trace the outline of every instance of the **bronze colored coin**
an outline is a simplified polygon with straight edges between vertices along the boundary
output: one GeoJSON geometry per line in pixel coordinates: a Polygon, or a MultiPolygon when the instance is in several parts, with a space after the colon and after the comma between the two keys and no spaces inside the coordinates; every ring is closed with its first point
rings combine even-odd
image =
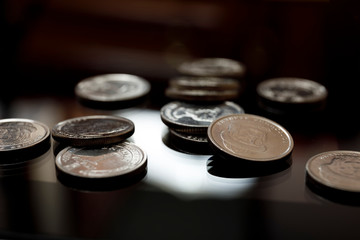
{"type": "Polygon", "coordinates": [[[230,90],[239,89],[240,87],[240,83],[238,80],[231,78],[208,77],[202,77],[186,76],[182,76],[180,77],[174,78],[170,80],[169,85],[171,87],[179,89],[196,90],[230,90]]]}
{"type": "Polygon", "coordinates": [[[238,113],[244,113],[244,110],[238,105],[232,102],[226,102],[219,104],[207,105],[193,104],[175,101],[167,104],[162,107],[160,111],[161,120],[170,128],[179,132],[185,132],[195,134],[205,134],[208,127],[213,120],[219,117],[231,114],[238,113]]]}
{"type": "Polygon", "coordinates": [[[79,100],[83,103],[93,106],[101,106],[105,107],[110,106],[112,107],[119,106],[125,102],[134,102],[139,99],[140,99],[149,93],[151,87],[148,81],[140,77],[134,75],[126,74],[105,74],[84,79],[78,83],[75,87],[75,93],[79,100]]]}
{"type": "Polygon", "coordinates": [[[102,148],[84,148],[68,147],[59,152],[59,153],[56,157],[56,165],[62,172],[79,177],[86,178],[105,178],[129,174],[139,169],[144,170],[147,162],[147,157],[144,151],[134,144],[127,142],[123,142],[115,145],[100,147],[102,148]]]}
{"type": "Polygon", "coordinates": [[[50,131],[48,127],[44,124],[40,122],[28,119],[22,119],[13,118],[9,119],[4,119],[0,120],[0,155],[4,157],[0,161],[0,163],[12,162],[14,155],[15,157],[26,158],[32,156],[37,153],[44,152],[49,149],[50,145],[50,131]]]}
{"type": "Polygon", "coordinates": [[[126,139],[134,133],[135,129],[134,123],[130,120],[122,117],[97,115],[93,116],[88,116],[69,119],[61,122],[55,125],[52,130],[52,135],[55,140],[61,143],[73,146],[80,146],[84,147],[89,146],[97,146],[117,143],[126,139]]]}
{"type": "Polygon", "coordinates": [[[207,133],[210,142],[216,152],[226,157],[263,162],[283,159],[291,154],[294,144],[292,137],[287,130],[275,122],[266,118],[255,115],[247,114],[234,114],[221,117],[213,121],[209,127],[207,133]]]}
{"type": "Polygon", "coordinates": [[[235,60],[224,58],[204,58],[182,63],[178,68],[179,72],[186,75],[199,76],[224,77],[227,76],[240,77],[245,74],[245,66],[241,63],[235,60]]]}
{"type": "Polygon", "coordinates": [[[261,82],[257,87],[257,94],[261,97],[273,102],[286,103],[300,104],[309,103],[314,103],[325,100],[327,96],[327,91],[325,87],[317,82],[305,79],[297,78],[274,78],[261,82]]]}
{"type": "Polygon", "coordinates": [[[306,172],[308,177],[309,177],[318,184],[334,189],[349,192],[353,192],[360,193],[360,152],[354,151],[343,151],[339,150],[335,151],[324,152],[316,155],[309,159],[306,165],[306,172]]]}
{"type": "Polygon", "coordinates": [[[189,101],[208,102],[217,102],[224,101],[233,100],[239,97],[239,92],[237,89],[233,90],[221,90],[223,91],[215,90],[209,90],[195,89],[187,90],[179,88],[171,87],[170,87],[165,90],[165,95],[170,98],[177,100],[189,101]]]}

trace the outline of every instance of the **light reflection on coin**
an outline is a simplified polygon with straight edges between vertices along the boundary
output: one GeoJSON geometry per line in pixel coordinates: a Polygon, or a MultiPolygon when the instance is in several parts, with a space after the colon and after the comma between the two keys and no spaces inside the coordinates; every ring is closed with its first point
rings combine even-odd
{"type": "Polygon", "coordinates": [[[100,148],[80,148],[68,147],[59,152],[59,153],[56,157],[55,163],[57,168],[64,173],[77,177],[84,178],[98,179],[115,177],[129,175],[137,175],[145,170],[147,163],[147,156],[143,150],[134,144],[128,142],[124,142],[119,144],[100,148]]]}
{"type": "Polygon", "coordinates": [[[306,165],[306,172],[308,177],[309,177],[317,183],[334,189],[351,192],[355,192],[360,193],[360,152],[352,151],[339,151],[334,151],[324,152],[316,155],[309,159],[306,165]]]}
{"type": "Polygon", "coordinates": [[[170,98],[178,100],[188,101],[207,102],[217,102],[224,101],[233,100],[239,97],[239,92],[237,89],[229,90],[218,90],[196,89],[183,89],[174,87],[170,87],[165,90],[165,95],[170,98]]]}
{"type": "MultiPolygon", "coordinates": [[[[23,152],[21,151],[26,151],[26,153],[30,153],[32,151],[40,151],[43,146],[45,148],[50,146],[50,131],[48,127],[43,123],[28,119],[21,119],[13,118],[11,119],[4,119],[0,120],[0,155],[9,154],[18,154],[23,152]]],[[[0,162],[6,161],[8,159],[2,159],[0,162]]]]}
{"type": "Polygon", "coordinates": [[[224,58],[202,58],[182,63],[178,68],[178,71],[183,74],[195,76],[210,76],[214,77],[231,76],[235,76],[240,77],[244,75],[245,71],[245,66],[241,63],[235,60],[224,58]]]}
{"type": "Polygon", "coordinates": [[[291,153],[294,145],[292,137],[288,131],[277,123],[265,118],[259,116],[248,114],[234,114],[221,117],[212,122],[208,129],[208,135],[209,141],[213,146],[215,151],[226,157],[248,160],[255,161],[270,161],[283,159],[291,153]]]}
{"type": "Polygon", "coordinates": [[[90,101],[94,102],[107,103],[127,101],[133,100],[144,96],[149,93],[151,87],[148,81],[140,77],[134,75],[126,74],[104,74],[84,79],[77,84],[75,88],[75,93],[78,98],[83,101],[90,101]]]}
{"type": "Polygon", "coordinates": [[[116,116],[96,115],[94,116],[87,116],[69,119],[61,122],[55,125],[52,130],[52,135],[55,140],[61,143],[73,146],[96,146],[116,143],[124,140],[131,136],[134,133],[135,129],[134,123],[129,119],[116,116]]]}
{"type": "Polygon", "coordinates": [[[244,113],[244,111],[241,107],[236,104],[232,102],[225,102],[220,104],[210,105],[203,105],[186,103],[182,102],[175,101],[167,104],[161,108],[160,113],[161,118],[164,123],[170,128],[179,132],[198,133],[196,134],[206,133],[206,131],[211,122],[217,118],[223,116],[236,113],[244,113]]]}
{"type": "Polygon", "coordinates": [[[190,90],[191,89],[196,90],[194,89],[211,90],[232,90],[239,89],[240,87],[240,83],[238,80],[230,78],[208,77],[202,77],[184,76],[180,76],[182,77],[177,77],[172,79],[168,82],[170,87],[174,87],[180,89],[186,89],[190,90]]]}

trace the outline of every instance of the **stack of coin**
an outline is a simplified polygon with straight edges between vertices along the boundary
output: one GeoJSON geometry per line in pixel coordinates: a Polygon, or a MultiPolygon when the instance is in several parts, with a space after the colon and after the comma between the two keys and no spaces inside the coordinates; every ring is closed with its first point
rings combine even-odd
{"type": "Polygon", "coordinates": [[[257,87],[258,103],[260,108],[270,113],[281,115],[312,113],[318,112],[324,110],[328,93],[326,88],[322,85],[314,81],[300,78],[273,78],[261,82],[257,87]]]}
{"type": "Polygon", "coordinates": [[[105,74],[84,79],[75,86],[75,95],[80,102],[86,106],[104,109],[117,109],[132,106],[139,103],[145,99],[151,88],[150,83],[146,80],[138,76],[127,74],[105,74]]]}
{"type": "Polygon", "coordinates": [[[306,184],[313,192],[329,200],[346,204],[355,205],[360,206],[360,174],[359,170],[360,162],[360,152],[356,151],[351,151],[335,150],[337,151],[332,151],[320,153],[310,158],[306,164],[306,184]]]}
{"type": "Polygon", "coordinates": [[[98,115],[100,116],[87,116],[69,119],[55,125],[52,130],[52,136],[59,144],[66,147],[57,153],[55,163],[59,180],[65,184],[70,186],[88,190],[105,190],[133,183],[146,175],[147,155],[143,150],[134,144],[125,140],[134,134],[135,127],[132,121],[123,117],[98,115]]]}
{"type": "Polygon", "coordinates": [[[242,162],[248,164],[253,162],[255,167],[283,166],[282,162],[290,159],[294,144],[292,137],[288,131],[277,123],[269,119],[260,116],[249,114],[233,114],[218,118],[212,122],[208,128],[207,133],[210,145],[213,149],[215,154],[223,159],[242,162]]]}

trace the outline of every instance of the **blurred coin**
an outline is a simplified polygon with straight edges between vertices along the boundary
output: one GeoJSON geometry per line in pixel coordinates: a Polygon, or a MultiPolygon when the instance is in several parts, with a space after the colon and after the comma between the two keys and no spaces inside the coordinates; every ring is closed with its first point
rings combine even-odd
{"type": "Polygon", "coordinates": [[[22,159],[26,158],[30,158],[38,154],[40,155],[45,152],[50,148],[50,131],[48,127],[43,123],[28,119],[10,118],[12,119],[4,119],[0,120],[0,157],[1,155],[0,163],[10,163],[14,161],[22,159]]]}
{"type": "Polygon", "coordinates": [[[117,143],[126,139],[134,133],[135,129],[134,123],[130,120],[122,117],[96,115],[94,116],[88,116],[69,119],[58,123],[52,128],[52,135],[55,140],[61,143],[73,146],[97,146],[117,143]]]}
{"type": "Polygon", "coordinates": [[[179,88],[173,87],[168,87],[165,91],[165,95],[170,98],[176,100],[188,101],[207,102],[218,102],[232,100],[236,99],[239,95],[239,91],[237,89],[233,90],[211,90],[193,89],[187,90],[179,88]]]}
{"type": "Polygon", "coordinates": [[[186,103],[182,102],[175,101],[167,104],[162,107],[160,111],[161,120],[166,124],[169,128],[179,132],[185,132],[193,134],[205,134],[208,127],[213,120],[219,117],[231,114],[238,113],[244,113],[244,110],[238,105],[232,102],[225,102],[220,104],[208,105],[203,105],[186,103]]]}
{"type": "Polygon", "coordinates": [[[322,85],[314,81],[309,80],[300,78],[275,78],[273,79],[269,79],[258,84],[257,89],[257,93],[259,97],[260,105],[268,109],[272,109],[272,111],[298,111],[301,106],[303,110],[319,110],[324,107],[325,101],[327,97],[327,92],[326,88],[322,85]]]}
{"type": "Polygon", "coordinates": [[[134,75],[126,74],[105,74],[84,79],[78,83],[75,87],[75,93],[79,100],[83,103],[91,106],[108,107],[112,108],[118,106],[122,107],[124,103],[133,102],[140,99],[149,93],[151,87],[148,81],[140,77],[134,75]]]}
{"type": "Polygon", "coordinates": [[[180,76],[182,77],[177,77],[170,80],[169,82],[169,86],[175,88],[179,89],[196,90],[231,90],[240,89],[240,83],[238,80],[231,78],[208,77],[203,77],[185,76],[180,76]]]}
{"type": "Polygon", "coordinates": [[[289,132],[284,128],[275,122],[263,117],[249,114],[234,114],[218,118],[212,122],[208,129],[207,133],[210,143],[218,154],[226,158],[247,160],[263,162],[283,159],[291,154],[294,145],[293,140],[289,132]]]}
{"type": "Polygon", "coordinates": [[[360,193],[360,152],[352,151],[334,151],[324,152],[316,155],[309,159],[306,165],[306,169],[307,177],[309,177],[318,184],[319,184],[335,189],[344,191],[355,192],[360,193]]]}
{"type": "Polygon", "coordinates": [[[179,72],[186,75],[197,76],[226,77],[224,76],[242,77],[245,73],[245,66],[241,63],[237,61],[231,59],[223,58],[204,58],[182,63],[178,68],[179,72]]]}
{"type": "Polygon", "coordinates": [[[99,148],[82,148],[68,147],[59,152],[55,160],[56,167],[58,171],[59,177],[63,180],[73,180],[74,186],[78,183],[86,184],[82,186],[91,188],[93,184],[100,188],[101,187],[108,187],[104,184],[121,184],[121,181],[129,181],[143,175],[146,171],[147,163],[147,155],[141,148],[130,142],[123,142],[118,144],[99,148]],[[86,186],[87,182],[91,186],[86,186]]]}

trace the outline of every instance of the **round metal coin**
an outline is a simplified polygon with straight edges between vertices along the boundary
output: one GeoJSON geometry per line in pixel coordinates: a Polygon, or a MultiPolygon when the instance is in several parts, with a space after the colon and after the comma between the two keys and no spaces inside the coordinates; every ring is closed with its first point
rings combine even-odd
{"type": "Polygon", "coordinates": [[[263,162],[283,159],[289,155],[292,152],[294,144],[292,137],[287,130],[275,122],[266,118],[255,115],[247,114],[234,114],[221,117],[213,121],[209,127],[207,133],[209,140],[209,142],[217,153],[226,157],[263,162]]]}
{"type": "Polygon", "coordinates": [[[117,177],[122,176],[134,176],[144,171],[147,165],[147,155],[141,148],[129,142],[123,142],[116,145],[106,146],[99,148],[80,148],[68,147],[59,152],[55,160],[56,166],[62,173],[79,178],[100,179],[117,177]]]}
{"type": "Polygon", "coordinates": [[[316,155],[309,159],[306,165],[306,172],[308,177],[309,177],[317,183],[333,189],[345,191],[350,192],[355,192],[360,193],[360,152],[352,151],[343,151],[339,150],[335,151],[324,152],[316,155]]]}
{"type": "Polygon", "coordinates": [[[88,101],[96,103],[109,103],[129,101],[137,99],[142,97],[148,94],[150,90],[150,85],[148,81],[140,77],[134,75],[126,74],[104,74],[84,79],[78,83],[75,87],[75,93],[78,98],[82,101],[88,101]]]}
{"type": "Polygon", "coordinates": [[[61,122],[55,125],[52,130],[52,135],[55,140],[61,143],[73,146],[80,146],[84,147],[89,146],[97,146],[117,143],[126,139],[134,133],[135,129],[134,123],[130,120],[122,117],[101,115],[97,115],[93,116],[87,116],[69,119],[61,122]]]}
{"type": "Polygon", "coordinates": [[[188,101],[207,102],[218,102],[232,100],[236,99],[239,95],[239,91],[237,89],[233,90],[214,90],[192,89],[183,89],[174,87],[170,87],[165,90],[165,95],[170,98],[178,100],[188,101]]]}
{"type": "Polygon", "coordinates": [[[182,63],[178,68],[179,72],[186,75],[199,76],[205,76],[220,77],[229,76],[240,77],[244,75],[245,71],[245,66],[241,63],[237,61],[231,59],[223,58],[204,58],[182,63]]]}
{"type": "Polygon", "coordinates": [[[230,90],[239,89],[240,87],[240,83],[238,80],[230,78],[208,77],[199,77],[187,76],[184,76],[180,77],[174,78],[169,81],[169,85],[170,87],[174,87],[180,89],[199,89],[206,90],[204,89],[211,90],[230,90]]]}
{"type": "Polygon", "coordinates": [[[169,128],[179,132],[185,132],[195,134],[205,134],[208,127],[213,120],[219,117],[231,114],[238,113],[244,113],[244,110],[238,105],[232,102],[225,102],[220,104],[208,105],[203,105],[186,103],[182,102],[175,101],[169,103],[162,107],[160,111],[160,115],[162,120],[169,128]]]}
{"type": "MultiPolygon", "coordinates": [[[[44,124],[40,122],[28,119],[9,118],[11,119],[4,119],[0,120],[0,155],[3,156],[9,157],[13,156],[26,158],[28,154],[39,152],[43,150],[47,150],[50,146],[50,131],[48,127],[44,124]]],[[[7,161],[10,159],[2,158],[0,161],[2,163],[7,161]]]]}
{"type": "Polygon", "coordinates": [[[261,82],[257,87],[257,94],[261,97],[267,99],[271,101],[283,103],[313,103],[325,100],[327,96],[327,91],[325,87],[317,82],[305,79],[297,78],[274,78],[261,82]]]}

